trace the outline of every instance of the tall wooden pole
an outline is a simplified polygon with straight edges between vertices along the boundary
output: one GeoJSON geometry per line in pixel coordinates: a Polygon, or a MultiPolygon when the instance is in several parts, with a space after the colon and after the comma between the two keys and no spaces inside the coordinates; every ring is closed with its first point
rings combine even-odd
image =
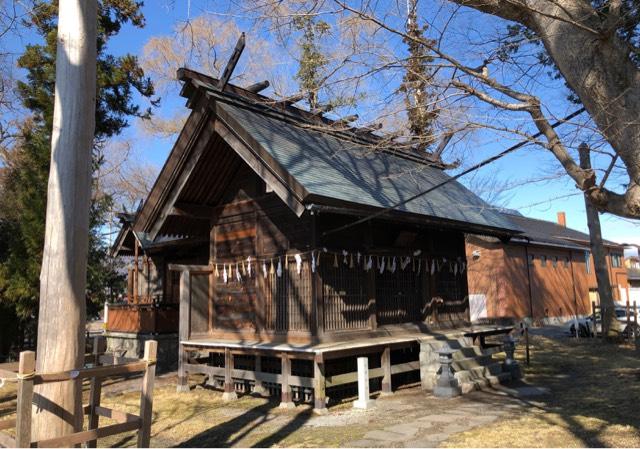
{"type": "MultiPolygon", "coordinates": [[[[86,313],[85,300],[91,178],[91,154],[95,122],[96,75],[96,41],[97,7],[95,0],[60,0],[57,40],[55,100],[51,148],[51,163],[48,186],[45,242],[40,280],[40,304],[38,329],[37,372],[57,372],[83,367],[86,313]]],[[[45,384],[36,387],[33,420],[33,435],[36,440],[61,436],[80,428],[82,420],[81,383],[74,381],[45,384]]]]}
{"type": "MultiPolygon", "coordinates": [[[[602,333],[603,337],[610,337],[615,336],[615,317],[614,304],[608,269],[607,268],[606,254],[603,243],[600,223],[598,211],[591,203],[585,194],[584,198],[589,231],[591,252],[593,256],[594,266],[601,309],[602,323],[602,333]]],[[[590,153],[590,149],[584,142],[579,146],[580,168],[587,170],[591,170],[590,153]]]]}

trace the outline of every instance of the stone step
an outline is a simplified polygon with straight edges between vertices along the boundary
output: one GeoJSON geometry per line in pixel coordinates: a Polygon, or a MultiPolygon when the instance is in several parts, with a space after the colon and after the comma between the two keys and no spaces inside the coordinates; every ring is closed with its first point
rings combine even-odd
{"type": "Polygon", "coordinates": [[[458,379],[458,382],[464,382],[478,380],[476,379],[488,378],[492,376],[497,376],[503,374],[502,367],[501,363],[495,363],[485,366],[480,366],[472,368],[467,370],[463,370],[455,372],[454,376],[458,379]]]}
{"type": "Polygon", "coordinates": [[[481,355],[474,357],[458,358],[454,358],[452,366],[455,371],[460,371],[474,368],[480,366],[486,366],[496,362],[494,361],[491,355],[481,355]]]}
{"type": "Polygon", "coordinates": [[[488,389],[498,385],[502,385],[511,381],[511,375],[508,373],[499,373],[501,374],[487,376],[475,379],[462,382],[458,382],[462,391],[462,394],[466,394],[470,392],[484,389],[488,389]]]}

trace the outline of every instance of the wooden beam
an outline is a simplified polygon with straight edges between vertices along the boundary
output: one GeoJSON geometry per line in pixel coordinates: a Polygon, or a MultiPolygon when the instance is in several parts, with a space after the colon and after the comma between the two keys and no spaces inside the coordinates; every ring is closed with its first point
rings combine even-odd
{"type": "Polygon", "coordinates": [[[206,265],[196,265],[168,264],[168,270],[170,271],[189,272],[193,274],[207,274],[213,271],[213,267],[206,265]]]}
{"type": "Polygon", "coordinates": [[[140,420],[133,422],[128,422],[115,424],[96,429],[89,430],[51,439],[41,440],[35,443],[36,447],[74,447],[74,446],[88,441],[138,429],[140,426],[140,420]]]}
{"type": "Polygon", "coordinates": [[[220,91],[224,91],[244,49],[245,47],[245,34],[243,31],[240,37],[237,42],[233,52],[227,64],[219,81],[217,86],[220,91]]]}
{"type": "Polygon", "coordinates": [[[177,202],[171,210],[170,215],[187,217],[189,218],[210,220],[213,216],[217,208],[213,207],[204,205],[187,203],[181,202],[177,202]]]}
{"type": "MultiPolygon", "coordinates": [[[[182,392],[189,391],[188,378],[188,374],[184,367],[187,362],[187,353],[182,342],[188,340],[190,329],[190,308],[191,286],[191,276],[188,270],[181,270],[180,278],[179,333],[178,370],[178,378],[177,391],[182,392]]],[[[169,268],[171,271],[171,264],[169,268]]]]}
{"type": "Polygon", "coordinates": [[[254,93],[258,93],[264,90],[270,86],[270,82],[267,80],[263,80],[265,81],[258,82],[248,86],[244,88],[244,89],[254,93]]]}
{"type": "Polygon", "coordinates": [[[302,200],[302,189],[291,176],[282,169],[276,170],[265,162],[264,156],[259,154],[237,135],[233,132],[231,126],[226,123],[229,119],[228,115],[223,123],[223,111],[218,109],[218,120],[215,121],[215,130],[220,136],[251,168],[255,173],[263,179],[266,183],[293,211],[299,218],[305,210],[302,200]]]}
{"type": "Polygon", "coordinates": [[[184,163],[175,174],[175,181],[170,184],[170,188],[162,202],[157,217],[150,227],[149,232],[149,238],[153,241],[159,232],[167,218],[173,210],[176,201],[190,177],[205,150],[209,145],[214,126],[213,121],[209,116],[210,112],[207,112],[203,121],[206,125],[196,130],[188,145],[192,148],[186,149],[187,155],[184,163]],[[202,128],[202,132],[198,131],[202,128]]]}

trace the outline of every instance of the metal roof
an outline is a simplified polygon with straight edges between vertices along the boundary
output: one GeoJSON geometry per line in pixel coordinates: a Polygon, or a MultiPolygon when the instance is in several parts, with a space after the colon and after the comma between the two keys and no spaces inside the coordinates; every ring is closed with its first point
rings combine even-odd
{"type": "MultiPolygon", "coordinates": [[[[590,238],[588,234],[567,227],[554,222],[526,217],[520,215],[504,213],[514,224],[524,232],[518,238],[525,238],[532,243],[547,244],[551,245],[585,249],[589,249],[590,238]]],[[[617,247],[621,245],[608,240],[604,240],[604,245],[617,247]]]]}
{"type": "MultiPolygon", "coordinates": [[[[439,168],[385,151],[378,151],[374,146],[347,139],[342,139],[331,133],[316,129],[304,123],[295,123],[253,108],[217,101],[216,106],[232,117],[260,146],[311,195],[302,201],[308,204],[319,198],[327,198],[375,208],[387,208],[448,179],[448,175],[439,168]]],[[[447,185],[397,208],[397,210],[441,219],[518,232],[519,228],[505,215],[496,210],[458,182],[452,182],[447,185]]]]}

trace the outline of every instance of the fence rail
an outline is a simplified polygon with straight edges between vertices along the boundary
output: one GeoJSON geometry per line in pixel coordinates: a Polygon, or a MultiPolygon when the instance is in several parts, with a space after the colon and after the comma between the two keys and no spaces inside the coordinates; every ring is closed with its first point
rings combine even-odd
{"type": "MultiPolygon", "coordinates": [[[[5,382],[14,382],[18,383],[16,418],[0,422],[0,447],[72,447],[86,442],[86,447],[96,447],[97,439],[138,429],[138,447],[149,447],[157,348],[157,341],[151,340],[146,342],[143,359],[128,363],[110,366],[98,366],[54,373],[36,373],[35,368],[35,353],[31,351],[21,351],[18,372],[0,370],[0,378],[5,382]],[[88,429],[63,436],[36,441],[31,441],[32,405],[35,385],[81,379],[90,379],[90,397],[89,404],[83,407],[83,413],[88,416],[88,429]],[[135,373],[143,373],[139,416],[100,406],[102,383],[105,378],[121,376],[135,373]],[[99,417],[114,419],[116,424],[99,427],[99,417]],[[15,438],[2,431],[15,428],[15,438]]],[[[93,354],[91,358],[94,364],[98,365],[104,352],[104,339],[97,336],[93,354]]]]}

